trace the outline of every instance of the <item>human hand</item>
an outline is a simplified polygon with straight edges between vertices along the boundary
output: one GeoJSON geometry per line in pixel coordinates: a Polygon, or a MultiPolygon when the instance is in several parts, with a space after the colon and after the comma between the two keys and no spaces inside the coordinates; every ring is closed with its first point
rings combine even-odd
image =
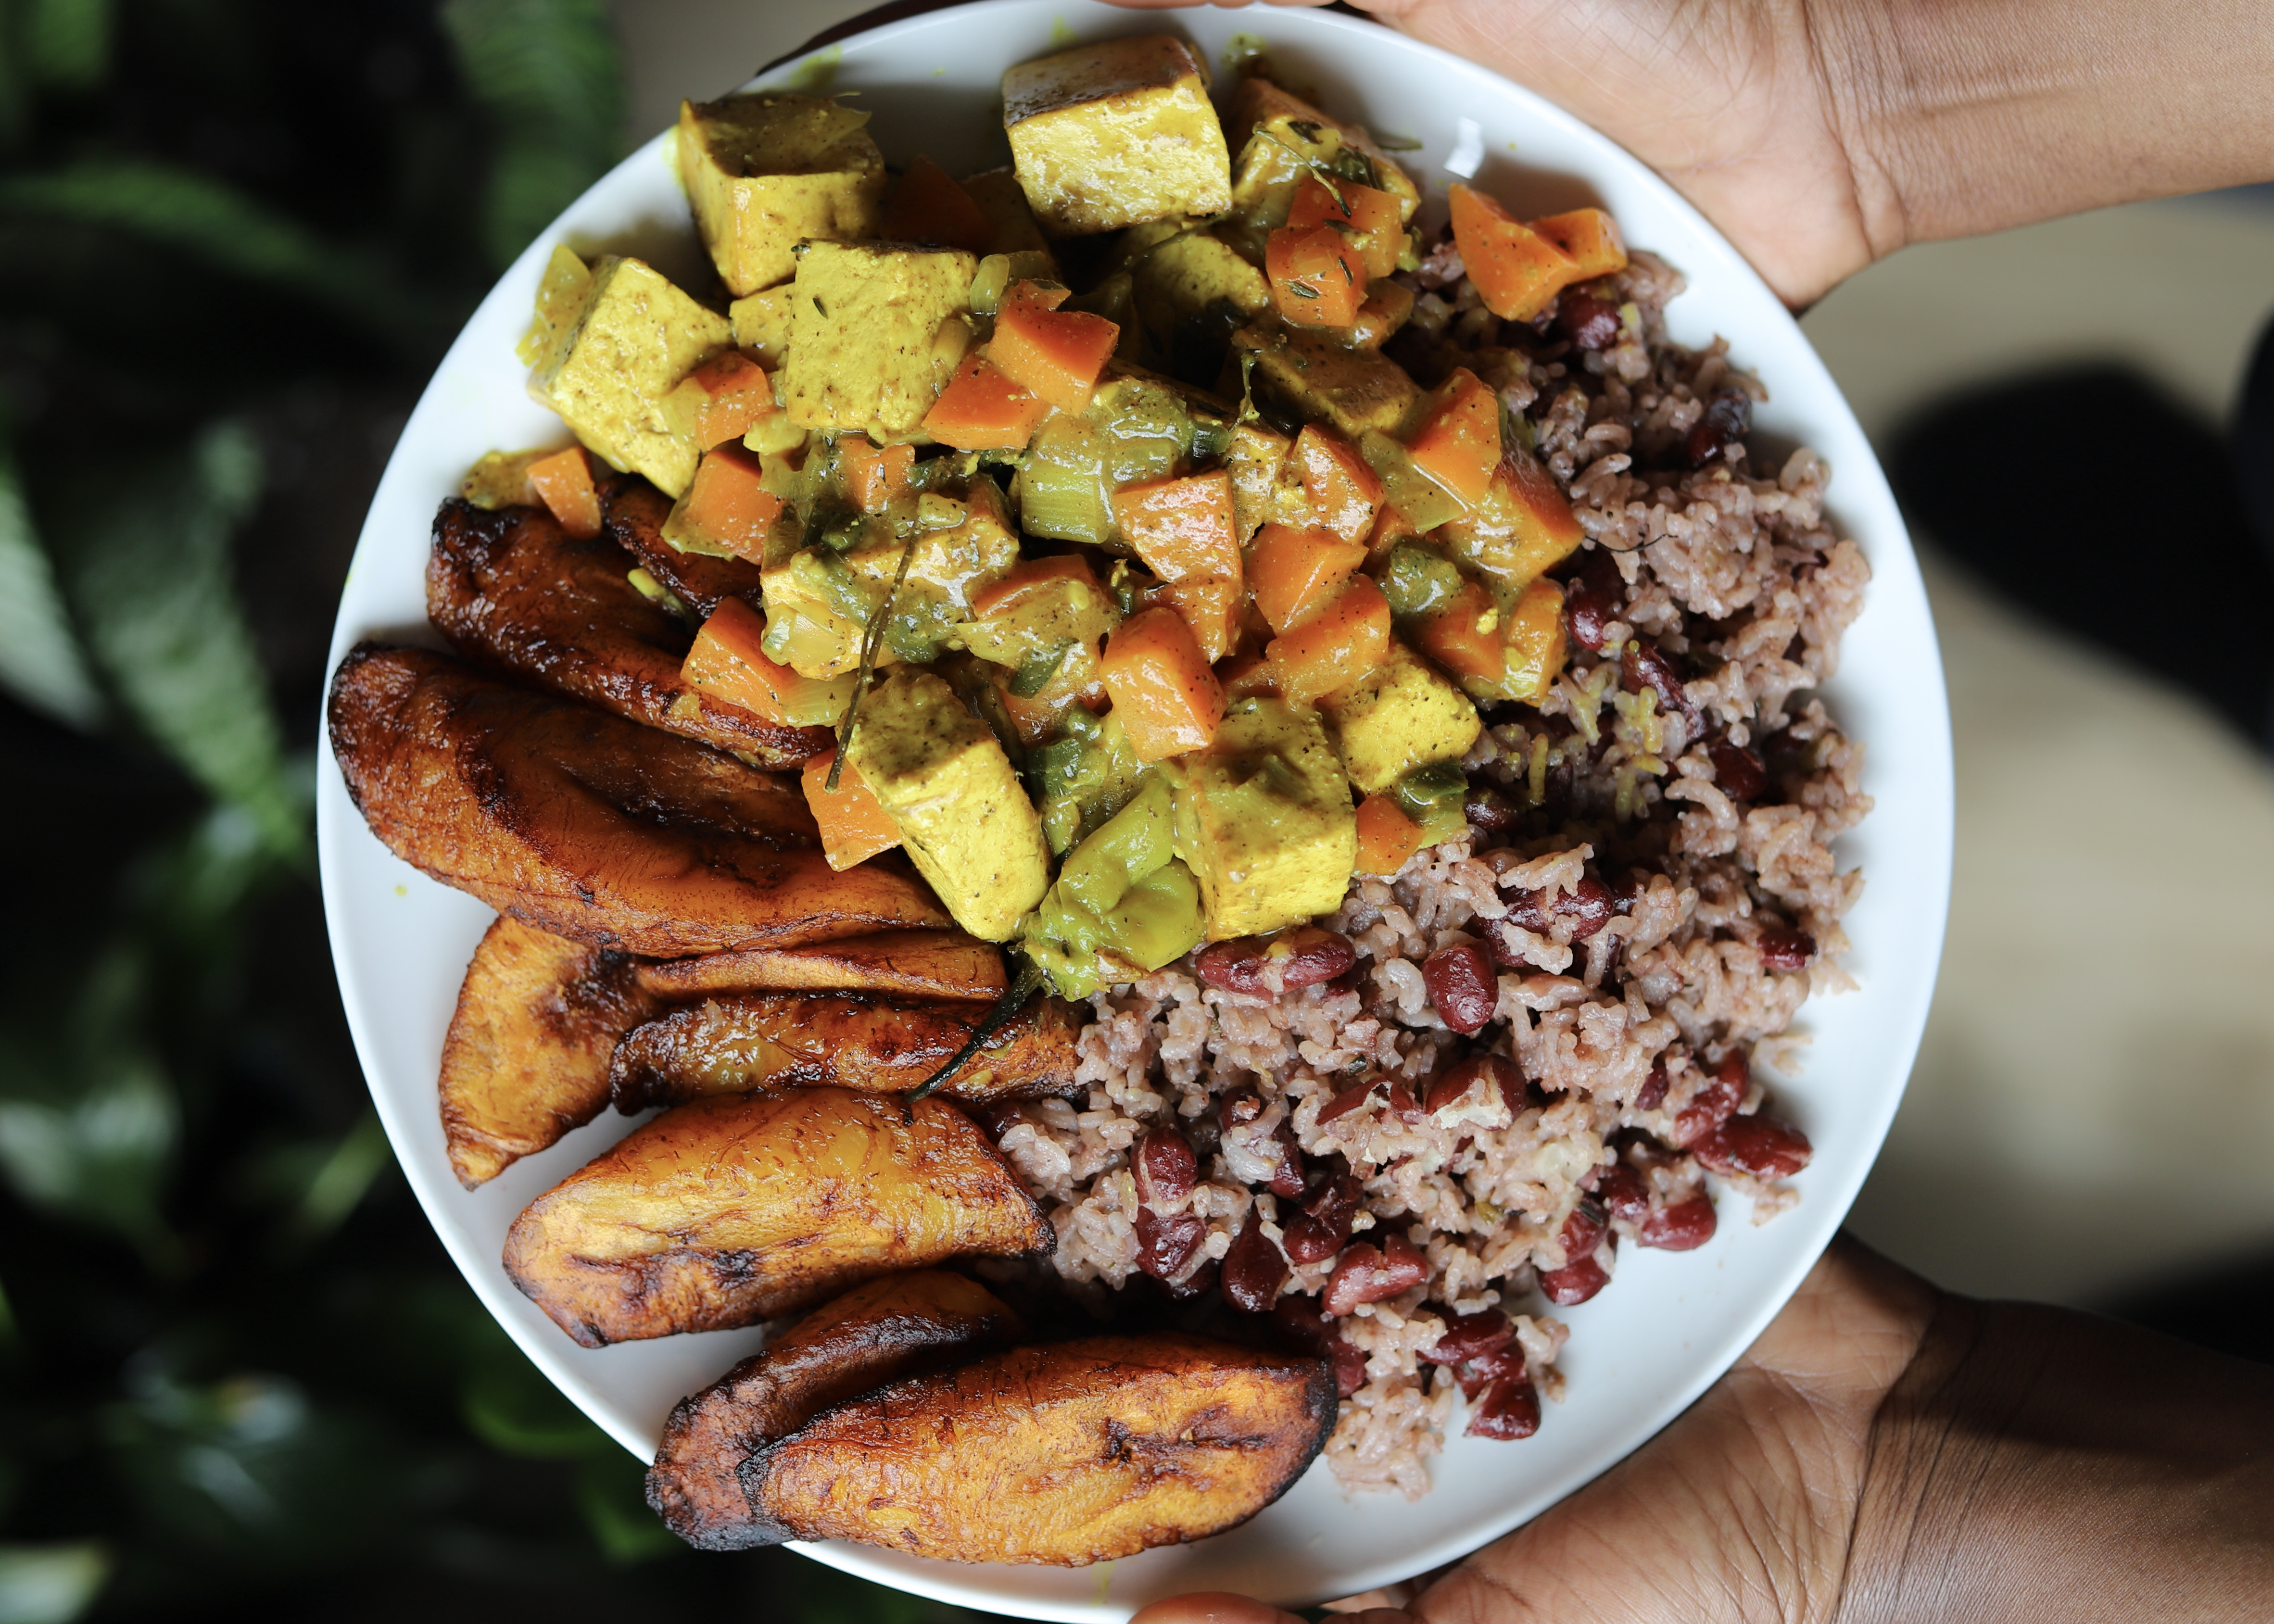
{"type": "MultiPolygon", "coordinates": [[[[1842,1590],[1873,1417],[1916,1352],[1938,1301],[1932,1287],[1845,1239],[1821,1258],[1790,1303],[1724,1378],[1676,1422],[1619,1466],[1525,1527],[1481,1550],[1429,1584],[1405,1611],[1377,1608],[1353,1615],[1355,1624],[1513,1624],[1531,1620],[1826,1617],[1842,1590]]],[[[1293,1616],[1237,1596],[1186,1596],[1144,1607],[1131,1624],[1298,1624],[1293,1616]]]]}
{"type": "MultiPolygon", "coordinates": [[[[1524,83],[1603,131],[1668,179],[1713,221],[1789,304],[1804,307],[1848,275],[1908,243],[1987,231],[2116,202],[2274,178],[2274,9],[2259,1],[1975,0],[1963,6],[1887,6],[1883,0],[1354,0],[1384,22],[1524,83]]],[[[1175,6],[1192,0],[1115,0],[1134,7],[1175,6]]]]}

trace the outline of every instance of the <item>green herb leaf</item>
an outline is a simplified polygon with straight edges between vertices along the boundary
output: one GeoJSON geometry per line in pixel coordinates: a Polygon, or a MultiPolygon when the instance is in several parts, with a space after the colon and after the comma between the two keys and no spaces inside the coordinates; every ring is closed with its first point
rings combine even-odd
{"type": "Polygon", "coordinates": [[[0,451],[0,684],[27,704],[71,726],[88,730],[101,723],[106,709],[71,627],[50,561],[38,540],[22,496],[12,457],[0,451]]]}

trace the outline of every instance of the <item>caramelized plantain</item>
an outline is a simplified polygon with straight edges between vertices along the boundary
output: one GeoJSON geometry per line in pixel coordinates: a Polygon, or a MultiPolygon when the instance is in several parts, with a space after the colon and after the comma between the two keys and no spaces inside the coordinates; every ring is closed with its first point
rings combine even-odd
{"type": "Polygon", "coordinates": [[[579,703],[508,684],[445,655],[365,643],[349,654],[334,678],[328,711],[332,743],[350,793],[377,837],[406,861],[526,922],[584,944],[662,958],[830,940],[896,928],[944,928],[951,921],[926,886],[890,853],[840,874],[830,870],[795,780],[758,771],[719,753],[579,703]]]}
{"type": "MultiPolygon", "coordinates": [[[[713,1000],[671,1012],[630,1031],[617,1047],[609,1071],[611,1096],[624,1114],[715,1094],[748,1093],[755,1089],[833,1086],[865,1092],[898,1094],[921,1085],[961,1049],[990,1011],[988,1006],[967,1003],[888,1001],[862,995],[808,994],[749,995],[713,1000]]],[[[1073,1089],[1080,1018],[1074,1007],[1054,998],[1034,999],[995,1032],[942,1090],[944,1096],[975,1102],[1066,1094],[1073,1089]]]]}
{"type": "Polygon", "coordinates": [[[725,1550],[772,1542],[742,1488],[738,1469],[755,1449],[796,1429],[817,1413],[885,1382],[942,1368],[1014,1342],[1024,1329],[1016,1315],[979,1284],[949,1272],[926,1271],[891,1276],[862,1285],[817,1310],[705,1389],[680,1402],[668,1421],[647,1483],[647,1500],[675,1534],[701,1549],[725,1550]]]}
{"type": "Polygon", "coordinates": [[[1056,1234],[1016,1176],[977,1128],[952,1106],[928,1099],[906,1110],[897,1102],[829,1087],[697,1101],[659,1116],[530,1205],[510,1228],[503,1256],[508,1276],[573,1338],[585,1346],[745,1325],[807,1306],[866,1278],[967,1254],[1014,1256],[1051,1250],[1056,1234]]]}
{"type": "Polygon", "coordinates": [[[670,500],[644,480],[622,480],[604,495],[604,530],[606,536],[702,618],[707,619],[727,597],[741,598],[753,609],[764,611],[761,572],[757,565],[739,560],[681,551],[662,538],[662,530],[673,507],[670,500]]]}
{"type": "Polygon", "coordinates": [[[444,1045],[439,1088],[440,1114],[451,1164],[463,1185],[475,1189],[518,1158],[542,1150],[594,1117],[608,1101],[609,1056],[624,1033],[656,1014],[659,1000],[638,986],[629,956],[570,941],[501,915],[486,932],[470,964],[444,1045]]]}
{"type": "Polygon", "coordinates": [[[820,1414],[795,1432],[754,1451],[741,1475],[762,1538],[852,1538],[938,1560],[1083,1565],[1211,1535],[1246,1521],[1284,1492],[1323,1447],[1337,1412],[1336,1387],[1327,1360],[1277,1356],[1180,1334],[1103,1336],[1009,1351],[947,1372],[901,1380],[820,1414]]]}
{"type": "Polygon", "coordinates": [[[990,1003],[1004,996],[1008,981],[1001,949],[958,930],[899,931],[787,949],[764,949],[641,964],[635,972],[641,988],[668,1002],[749,992],[845,991],[990,1003]]]}
{"type": "Polygon", "coordinates": [[[829,730],[779,724],[696,690],[680,674],[695,628],[635,589],[627,577],[633,560],[606,535],[575,539],[545,509],[518,505],[488,512],[454,497],[437,511],[426,576],[427,609],[433,624],[461,651],[650,726],[704,741],[763,767],[794,767],[830,745],[829,730]]]}

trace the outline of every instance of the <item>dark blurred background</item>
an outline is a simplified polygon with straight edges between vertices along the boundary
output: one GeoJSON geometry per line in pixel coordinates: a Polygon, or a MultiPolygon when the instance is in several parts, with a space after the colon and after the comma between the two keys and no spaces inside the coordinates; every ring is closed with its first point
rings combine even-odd
{"type": "MultiPolygon", "coordinates": [[[[810,1621],[968,1619],[776,1552],[703,1557],[681,1549],[643,1505],[640,1469],[538,1378],[456,1275],[393,1169],[341,1020],[312,876],[309,811],[324,655],[339,587],[377,474],[440,351],[501,267],[681,94],[708,94],[857,8],[847,3],[603,7],[599,0],[369,0],[350,8],[270,0],[0,0],[0,737],[7,873],[0,979],[0,1624],[230,1615],[471,1619],[505,1605],[568,1606],[626,1621],[716,1613],[810,1621]]],[[[2274,1142],[2274,1041],[2256,998],[2196,1078],[2178,1040],[2120,1074],[2115,1087],[2218,1102],[2142,1189],[2055,1134],[2056,1173],[1981,1157],[2080,1092],[2056,1012],[2002,1056],[1946,1036],[2011,946],[2013,900],[1993,886],[2043,812],[1969,809],[1969,722],[1984,696],[2111,683],[2070,759],[2079,807],[2123,775],[2122,703],[2142,736],[2182,740],[2185,793],[2218,793],[2274,855],[2274,797],[2264,770],[2270,583],[2220,417],[2117,355],[2038,357],[1871,415],[1873,273],[1811,320],[1942,559],[1931,575],[1961,718],[1962,904],[1920,1085],[1861,1215],[1869,1235],[1952,1283],[2095,1302],[2250,1357],[2268,1357],[2265,1180],[2218,1181],[2274,1142]],[[1974,959],[1965,906],[1988,885],[2005,912],[1974,959]],[[2187,1207],[2205,1192],[2243,1216],[2220,1229],[2187,1207]],[[1984,648],[2039,664],[1977,670],[1984,648]]],[[[2274,868],[2230,834],[2231,866],[2156,956],[2199,989],[2259,957],[2254,897],[2274,868]]],[[[2122,1109],[2101,1112],[2130,1156],[2144,1154],[2122,1109]]],[[[2168,800],[2141,827],[2169,836],[2168,800]]],[[[2050,883],[2074,891],[2082,855],[2050,883]]]]}

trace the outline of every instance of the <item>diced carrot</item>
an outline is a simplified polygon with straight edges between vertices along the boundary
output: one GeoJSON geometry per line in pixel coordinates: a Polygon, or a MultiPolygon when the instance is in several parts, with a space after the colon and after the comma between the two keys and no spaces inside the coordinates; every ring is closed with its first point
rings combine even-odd
{"type": "Polygon", "coordinates": [[[1213,739],[1225,707],[1223,690],[1183,618],[1172,609],[1157,607],[1141,611],[1109,635],[1101,673],[1135,756],[1144,762],[1161,760],[1206,747],[1213,739]]]}
{"type": "Polygon", "coordinates": [[[1182,617],[1209,662],[1224,658],[1237,643],[1246,593],[1240,580],[1222,576],[1188,576],[1175,582],[1163,583],[1148,590],[1143,600],[1148,605],[1168,605],[1182,617]]]}
{"type": "Polygon", "coordinates": [[[691,440],[698,450],[707,450],[727,440],[742,439],[752,426],[778,411],[772,375],[740,350],[729,350],[700,365],[666,396],[666,415],[678,432],[691,440]]]}
{"type": "Polygon", "coordinates": [[[1615,220],[1605,211],[1588,207],[1531,221],[1530,229],[1555,245],[1572,259],[1577,272],[1572,280],[1580,281],[1612,274],[1627,267],[1629,257],[1615,220]]]}
{"type": "Polygon", "coordinates": [[[1071,290],[1061,285],[1022,278],[1010,282],[998,303],[998,314],[1013,310],[1055,311],[1071,297],[1071,290]]]}
{"type": "Polygon", "coordinates": [[[666,523],[666,536],[684,547],[726,553],[763,564],[765,538],[784,508],[781,500],[764,487],[760,459],[738,445],[728,443],[713,447],[703,456],[692,482],[666,523]]]}
{"type": "Polygon", "coordinates": [[[1329,530],[1301,530],[1269,523],[1259,530],[1250,553],[1249,577],[1254,603],[1275,634],[1284,634],[1325,605],[1366,560],[1365,545],[1345,541],[1329,530]]]}
{"type": "Polygon", "coordinates": [[[1380,510],[1366,539],[1368,567],[1382,563],[1398,541],[1419,534],[1416,529],[1394,505],[1385,504],[1380,510]]]}
{"type": "Polygon", "coordinates": [[[847,494],[857,509],[867,515],[882,515],[894,498],[909,492],[915,461],[914,446],[900,443],[879,449],[863,437],[848,437],[840,442],[839,455],[847,494]]]}
{"type": "Polygon", "coordinates": [[[931,440],[960,450],[1023,450],[1050,409],[1049,403],[1012,380],[980,353],[968,355],[923,421],[923,431],[931,440]]]}
{"type": "Polygon", "coordinates": [[[1553,579],[1541,578],[1530,583],[1507,613],[1501,686],[1504,696],[1534,704],[1544,698],[1565,664],[1568,652],[1562,589],[1553,579]]]}
{"type": "Polygon", "coordinates": [[[928,156],[918,155],[892,184],[885,198],[881,222],[876,235],[884,240],[920,243],[958,248],[982,256],[988,252],[993,234],[989,218],[963,187],[928,156]]]}
{"type": "Polygon", "coordinates": [[[1253,696],[1276,696],[1279,691],[1269,662],[1259,652],[1239,654],[1228,658],[1217,667],[1217,674],[1229,702],[1253,696]]]}
{"type": "Polygon", "coordinates": [[[767,718],[796,726],[827,726],[840,718],[855,683],[851,676],[824,680],[809,679],[768,658],[760,645],[765,631],[764,618],[738,598],[725,598],[701,628],[682,665],[682,678],[707,695],[767,718]]]}
{"type": "Polygon", "coordinates": [[[1416,635],[1423,651],[1458,679],[1497,684],[1503,673],[1502,637],[1500,613],[1490,595],[1472,580],[1419,621],[1416,635]]]}
{"type": "Polygon", "coordinates": [[[832,870],[841,871],[902,843],[900,831],[850,760],[847,762],[834,793],[827,788],[827,779],[837,752],[832,748],[808,760],[801,772],[802,788],[817,824],[825,859],[832,870]]]}
{"type": "Polygon", "coordinates": [[[1291,453],[1316,524],[1351,542],[1361,541],[1369,531],[1382,499],[1383,485],[1352,444],[1330,430],[1312,423],[1302,429],[1291,453]]]}
{"type": "Polygon", "coordinates": [[[1575,260],[1555,244],[1516,219],[1498,200],[1456,181],[1449,188],[1450,213],[1456,244],[1470,277],[1491,313],[1506,320],[1530,320],[1547,309],[1564,286],[1581,276],[1575,260]]]}
{"type": "Polygon", "coordinates": [[[1553,475],[1531,454],[1519,446],[1508,448],[1495,476],[1517,528],[1518,552],[1506,561],[1507,568],[1540,575],[1574,553],[1585,539],[1585,531],[1553,475]]]}
{"type": "Polygon", "coordinates": [[[1299,326],[1350,327],[1364,299],[1368,279],[1359,251],[1333,228],[1321,225],[1304,231],[1286,227],[1273,231],[1266,241],[1266,270],[1278,310],[1284,319],[1299,326]]]}
{"type": "MultiPolygon", "coordinates": [[[[1022,744],[1031,748],[1045,743],[1058,733],[1062,720],[1074,706],[1086,703],[1085,695],[1094,691],[1097,708],[1107,703],[1102,688],[1094,679],[1081,686],[1062,687],[1057,678],[1039,694],[1023,697],[1012,690],[1016,673],[1006,667],[994,666],[988,680],[1022,744]]],[[[1094,657],[1088,662],[1093,674],[1096,666],[1094,657]]]]}
{"type": "Polygon", "coordinates": [[[1148,567],[1164,582],[1204,575],[1239,577],[1240,568],[1233,492],[1229,471],[1220,469],[1204,474],[1156,479],[1122,487],[1111,498],[1114,516],[1124,536],[1148,567]]]}
{"type": "Polygon", "coordinates": [[[1056,581],[1074,581],[1103,592],[1090,561],[1079,553],[1039,559],[1026,559],[1011,568],[1004,575],[975,591],[971,599],[972,619],[976,620],[1017,609],[1034,591],[1056,581]]]}
{"type": "Polygon", "coordinates": [[[1380,668],[1388,658],[1391,617],[1388,603],[1373,580],[1359,575],[1349,580],[1331,600],[1290,631],[1273,640],[1265,650],[1282,695],[1297,703],[1309,703],[1380,668]]]}
{"type": "Polygon", "coordinates": [[[1406,813],[1393,793],[1383,792],[1367,796],[1360,804],[1356,816],[1358,848],[1356,865],[1357,872],[1380,876],[1396,875],[1412,857],[1429,844],[1424,826],[1406,813]]]}
{"type": "Polygon", "coordinates": [[[994,334],[985,350],[1003,375],[1055,407],[1075,413],[1086,409],[1102,370],[1118,343],[1119,325],[1100,315],[1052,307],[1065,297],[1063,289],[1041,289],[1030,282],[1013,282],[998,312],[994,334]],[[1058,297],[1044,304],[1043,297],[1054,293],[1058,297]]]}
{"type": "Polygon", "coordinates": [[[578,445],[532,462],[526,470],[527,482],[567,534],[581,540],[599,535],[602,523],[600,505],[586,452],[578,445]]]}
{"type": "Polygon", "coordinates": [[[1466,368],[1457,369],[1436,393],[1435,401],[1408,443],[1408,455],[1417,467],[1472,508],[1485,500],[1502,457],[1498,397],[1492,388],[1466,368]]]}
{"type": "Polygon", "coordinates": [[[1359,250],[1368,281],[1389,276],[1396,269],[1404,235],[1397,200],[1390,193],[1352,181],[1339,180],[1331,186],[1314,175],[1305,177],[1291,200],[1286,227],[1303,232],[1322,225],[1339,228],[1359,250]]]}

